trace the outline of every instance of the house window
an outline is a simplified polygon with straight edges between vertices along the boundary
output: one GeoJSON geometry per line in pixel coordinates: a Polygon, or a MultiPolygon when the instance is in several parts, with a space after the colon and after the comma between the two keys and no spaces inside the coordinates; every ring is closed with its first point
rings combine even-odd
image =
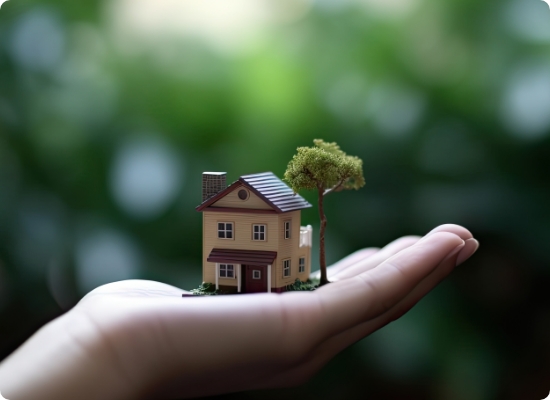
{"type": "Polygon", "coordinates": [[[299,273],[301,273],[305,272],[305,259],[304,257],[300,257],[299,260],[299,273]]]}
{"type": "Polygon", "coordinates": [[[283,277],[290,277],[291,271],[291,260],[289,259],[285,260],[283,260],[283,277]]]}
{"type": "Polygon", "coordinates": [[[253,227],[253,240],[258,241],[265,241],[266,239],[266,225],[261,224],[254,224],[253,227]]]}
{"type": "Polygon", "coordinates": [[[259,270],[253,270],[253,279],[261,279],[261,271],[259,270]]]}
{"type": "Polygon", "coordinates": [[[285,221],[284,224],[284,238],[286,239],[290,239],[291,237],[291,221],[285,221]]]}
{"type": "Polygon", "coordinates": [[[222,278],[235,278],[235,270],[234,265],[230,264],[220,264],[219,267],[219,277],[222,278]]]}
{"type": "Polygon", "coordinates": [[[218,225],[218,238],[223,239],[233,239],[233,223],[227,222],[219,222],[218,225]]]}

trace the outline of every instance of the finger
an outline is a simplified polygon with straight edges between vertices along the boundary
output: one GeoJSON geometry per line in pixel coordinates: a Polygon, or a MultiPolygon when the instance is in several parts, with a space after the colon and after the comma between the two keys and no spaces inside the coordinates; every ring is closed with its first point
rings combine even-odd
{"type": "MultiPolygon", "coordinates": [[[[345,267],[338,270],[330,276],[331,280],[334,281],[348,278],[354,276],[367,270],[375,267],[386,258],[411,245],[421,238],[417,236],[407,236],[396,240],[385,247],[378,253],[376,258],[372,258],[368,261],[364,260],[359,260],[354,264],[347,263],[345,267]]],[[[440,232],[447,232],[452,233],[460,237],[461,239],[466,240],[473,237],[470,231],[461,226],[453,224],[444,224],[435,228],[425,236],[440,232]]]]}
{"type": "Polygon", "coordinates": [[[426,236],[439,232],[447,232],[452,233],[458,236],[465,241],[474,237],[471,232],[465,228],[461,226],[454,224],[444,224],[435,228],[429,232],[426,236]]]}
{"type": "MultiPolygon", "coordinates": [[[[377,248],[366,248],[357,251],[351,254],[337,262],[331,266],[327,268],[327,273],[330,278],[337,273],[359,262],[363,261],[378,252],[380,250],[377,248]]],[[[316,271],[311,274],[311,277],[315,279],[320,279],[320,271],[316,271]]]]}
{"type": "Polygon", "coordinates": [[[421,237],[415,236],[405,236],[394,241],[387,245],[372,256],[357,262],[338,272],[332,276],[332,281],[335,281],[349,278],[355,276],[368,270],[374,268],[387,259],[399,252],[415,244],[421,237]]]}
{"type": "Polygon", "coordinates": [[[333,276],[339,272],[344,270],[354,265],[367,259],[377,253],[381,249],[377,248],[364,248],[366,249],[361,249],[355,252],[327,268],[327,272],[329,276],[333,276]]]}
{"type": "Polygon", "coordinates": [[[318,297],[325,316],[325,323],[318,329],[320,341],[380,315],[389,310],[407,295],[447,257],[453,252],[458,252],[465,244],[463,240],[454,234],[446,232],[439,232],[426,237],[391,257],[378,266],[352,278],[332,283],[324,286],[313,293],[318,297]]]}

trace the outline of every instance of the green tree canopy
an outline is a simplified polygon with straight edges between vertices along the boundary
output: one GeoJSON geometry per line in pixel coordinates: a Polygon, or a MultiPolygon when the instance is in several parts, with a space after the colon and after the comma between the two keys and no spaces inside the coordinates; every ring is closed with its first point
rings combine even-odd
{"type": "Polygon", "coordinates": [[[320,257],[321,285],[328,283],[326,268],[326,263],[324,239],[327,219],[324,213],[323,200],[327,194],[347,189],[358,189],[365,184],[362,167],[363,161],[357,157],[348,155],[335,143],[327,143],[320,139],[314,139],[314,147],[299,147],[296,154],[289,163],[284,178],[296,193],[301,190],[318,190],[318,204],[320,219],[320,257]]]}
{"type": "Polygon", "coordinates": [[[349,156],[335,143],[327,143],[320,139],[314,139],[315,147],[299,147],[296,154],[290,162],[285,173],[284,178],[296,193],[301,190],[314,190],[322,188],[325,195],[333,191],[340,191],[346,189],[360,189],[365,183],[362,167],[362,160],[355,156],[349,156]]]}

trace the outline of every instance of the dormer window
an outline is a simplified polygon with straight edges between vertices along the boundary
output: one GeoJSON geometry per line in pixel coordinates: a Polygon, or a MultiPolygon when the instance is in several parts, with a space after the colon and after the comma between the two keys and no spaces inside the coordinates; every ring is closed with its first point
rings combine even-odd
{"type": "Polygon", "coordinates": [[[218,238],[221,239],[232,239],[234,238],[233,231],[233,223],[231,222],[219,222],[218,225],[218,238]]]}

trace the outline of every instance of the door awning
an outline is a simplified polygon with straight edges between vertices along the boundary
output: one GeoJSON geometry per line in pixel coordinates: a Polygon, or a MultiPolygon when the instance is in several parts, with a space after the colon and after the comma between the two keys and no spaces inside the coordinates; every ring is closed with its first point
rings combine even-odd
{"type": "Polygon", "coordinates": [[[273,251],[240,250],[236,249],[222,249],[214,248],[210,253],[206,261],[210,262],[232,264],[241,264],[261,266],[272,265],[277,256],[277,252],[273,251]]]}

